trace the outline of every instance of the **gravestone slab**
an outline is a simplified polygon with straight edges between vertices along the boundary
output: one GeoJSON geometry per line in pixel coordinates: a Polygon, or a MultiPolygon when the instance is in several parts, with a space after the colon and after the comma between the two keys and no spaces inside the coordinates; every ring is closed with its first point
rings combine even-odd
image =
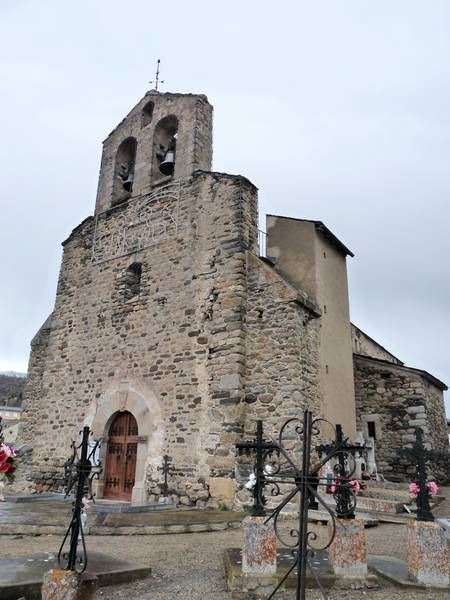
{"type": "MultiPolygon", "coordinates": [[[[44,574],[51,569],[58,569],[56,553],[52,554],[44,554],[0,559],[0,600],[16,600],[22,596],[29,600],[41,600],[41,590],[44,574]]],[[[131,581],[149,576],[152,569],[147,565],[133,563],[103,554],[95,552],[88,552],[88,570],[96,575],[98,579],[98,585],[102,586],[131,581]]]]}

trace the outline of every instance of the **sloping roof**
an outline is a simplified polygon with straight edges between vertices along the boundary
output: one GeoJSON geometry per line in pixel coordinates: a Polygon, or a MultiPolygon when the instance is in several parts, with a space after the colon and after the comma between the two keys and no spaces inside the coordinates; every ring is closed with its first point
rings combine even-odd
{"type": "Polygon", "coordinates": [[[370,336],[367,333],[357,326],[352,322],[351,321],[351,326],[356,330],[363,334],[368,340],[376,346],[378,347],[384,352],[389,355],[394,359],[396,364],[404,365],[404,362],[400,360],[400,359],[374,339],[370,336]]]}
{"type": "Polygon", "coordinates": [[[286,219],[313,224],[318,232],[319,232],[345,256],[349,255],[350,257],[354,257],[354,253],[349,249],[327,228],[325,224],[321,221],[306,219],[302,219],[280,215],[268,214],[266,216],[286,219]]]}
{"type": "Polygon", "coordinates": [[[383,364],[387,367],[400,369],[407,370],[411,372],[414,372],[423,377],[428,381],[443,391],[448,390],[448,386],[443,382],[428,372],[424,370],[419,369],[402,364],[398,364],[382,359],[375,358],[370,356],[359,354],[354,354],[354,356],[364,360],[373,361],[377,363],[383,364]]]}

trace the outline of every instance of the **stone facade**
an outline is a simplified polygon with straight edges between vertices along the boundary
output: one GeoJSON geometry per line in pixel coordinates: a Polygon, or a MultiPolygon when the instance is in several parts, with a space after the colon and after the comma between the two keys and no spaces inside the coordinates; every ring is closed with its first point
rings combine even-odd
{"type": "MultiPolygon", "coordinates": [[[[267,247],[277,260],[267,260],[259,249],[257,188],[244,177],[210,171],[212,152],[212,108],[204,95],[151,93],[146,94],[104,142],[95,214],[75,228],[65,243],[54,309],[32,342],[20,441],[33,451],[27,457],[34,486],[40,490],[59,488],[70,444],[84,424],[91,426],[95,438],[103,438],[101,457],[106,463],[110,435],[116,416],[128,410],[137,424],[131,502],[159,501],[162,457],[169,454],[173,472],[169,482],[176,502],[197,507],[231,505],[242,494],[235,478],[245,472],[236,467],[234,444],[245,435],[254,434],[256,419],[264,419],[266,436],[277,433],[284,421],[308,408],[316,415],[340,420],[351,437],[355,432],[355,410],[346,268],[346,257],[352,253],[320,222],[270,217],[267,247]],[[172,147],[175,153],[174,174],[162,175],[159,169],[172,147]],[[283,243],[289,231],[292,247],[283,243]]],[[[359,420],[373,397],[371,384],[357,371],[359,420]]],[[[436,415],[427,407],[427,419],[440,420],[436,399],[436,415]]],[[[101,478],[96,493],[102,498],[107,483],[101,478]]]]}
{"type": "Polygon", "coordinates": [[[426,372],[368,356],[354,355],[354,364],[357,416],[357,428],[362,431],[366,438],[375,431],[375,452],[378,472],[383,474],[387,479],[409,481],[414,477],[414,469],[407,458],[399,454],[399,449],[412,447],[416,427],[422,428],[429,446],[444,453],[445,458],[433,465],[433,474],[440,483],[445,483],[449,476],[448,443],[445,428],[445,414],[443,396],[446,386],[426,372]]]}

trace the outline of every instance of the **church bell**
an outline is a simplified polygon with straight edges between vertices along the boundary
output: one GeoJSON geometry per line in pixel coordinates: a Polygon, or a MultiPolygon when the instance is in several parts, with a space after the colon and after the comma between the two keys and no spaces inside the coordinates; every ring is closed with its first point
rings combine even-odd
{"type": "Polygon", "coordinates": [[[130,173],[127,178],[123,183],[123,187],[127,192],[131,192],[132,190],[133,183],[134,177],[133,173],[130,173]]]}
{"type": "Polygon", "coordinates": [[[174,172],[175,156],[174,150],[169,149],[166,153],[164,158],[159,166],[160,172],[165,175],[173,175],[174,172]]]}
{"type": "Polygon", "coordinates": [[[173,175],[174,171],[175,160],[175,156],[176,136],[173,136],[169,143],[168,148],[166,152],[164,157],[159,166],[160,172],[164,175],[173,175]]]}

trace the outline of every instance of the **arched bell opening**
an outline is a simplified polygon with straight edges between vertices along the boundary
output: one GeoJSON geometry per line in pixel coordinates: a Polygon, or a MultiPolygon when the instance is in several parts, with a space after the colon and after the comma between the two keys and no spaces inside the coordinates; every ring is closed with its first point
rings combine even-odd
{"type": "Polygon", "coordinates": [[[131,194],[133,189],[134,175],[136,156],[137,142],[135,138],[129,137],[122,142],[117,150],[114,171],[113,194],[112,205],[117,204],[127,199],[131,194]]]}
{"type": "Polygon", "coordinates": [[[152,101],[148,101],[150,102],[147,102],[142,111],[141,118],[141,127],[145,127],[151,123],[153,115],[154,107],[154,102],[152,101]]]}
{"type": "Polygon", "coordinates": [[[109,426],[105,460],[105,468],[103,486],[103,497],[106,499],[111,499],[123,501],[131,501],[132,493],[135,482],[138,435],[138,425],[134,416],[128,411],[122,411],[114,414],[109,426]]]}
{"type": "Polygon", "coordinates": [[[173,176],[175,170],[176,154],[176,144],[178,128],[178,121],[177,117],[173,115],[169,115],[160,120],[155,127],[154,133],[153,144],[152,176],[153,182],[166,176],[173,176]]]}

